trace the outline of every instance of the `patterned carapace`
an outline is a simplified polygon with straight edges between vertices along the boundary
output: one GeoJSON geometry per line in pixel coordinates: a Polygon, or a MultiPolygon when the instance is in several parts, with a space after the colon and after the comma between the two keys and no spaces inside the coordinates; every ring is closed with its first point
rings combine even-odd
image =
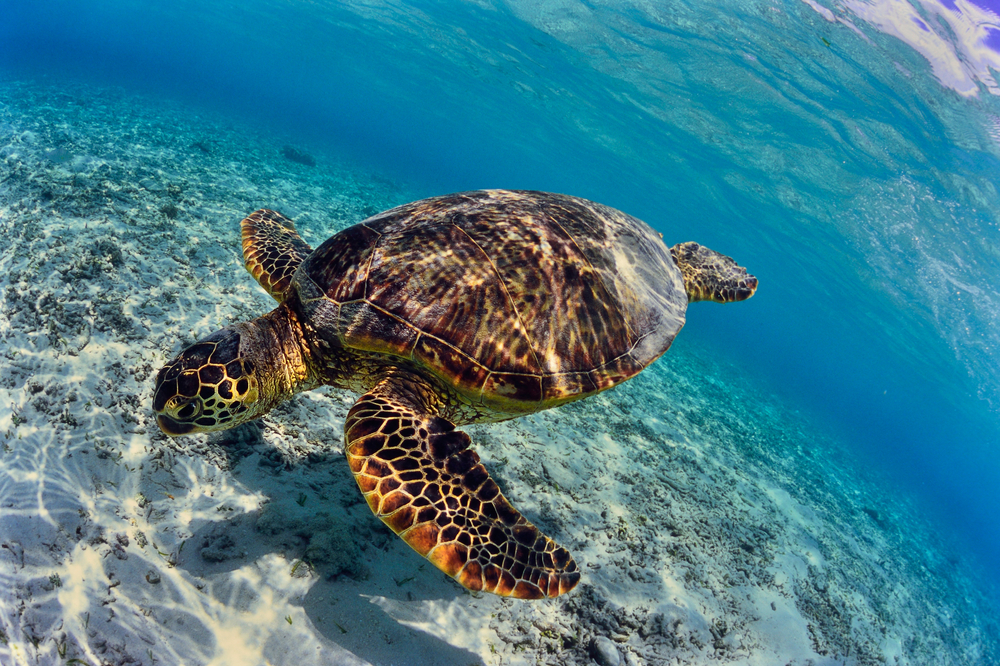
{"type": "Polygon", "coordinates": [[[296,279],[323,293],[325,303],[305,306],[310,313],[320,310],[337,325],[324,331],[337,337],[330,342],[352,348],[388,351],[413,360],[462,392],[470,400],[503,412],[524,413],[595,393],[631,377],[664,352],[683,324],[688,299],[681,274],[659,236],[643,223],[614,209],[571,197],[531,192],[486,191],[460,194],[417,202],[378,215],[329,239],[306,260],[296,279]]]}

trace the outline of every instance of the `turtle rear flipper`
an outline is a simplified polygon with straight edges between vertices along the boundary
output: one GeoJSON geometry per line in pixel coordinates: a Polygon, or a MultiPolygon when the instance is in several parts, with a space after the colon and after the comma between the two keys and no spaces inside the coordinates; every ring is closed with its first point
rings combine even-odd
{"type": "Polygon", "coordinates": [[[291,283],[292,275],[305,258],[312,252],[312,248],[299,236],[292,221],[279,213],[264,208],[251,214],[241,222],[242,244],[246,268],[266,291],[280,303],[291,283]]]}
{"type": "Polygon", "coordinates": [[[580,579],[580,571],[568,551],[549,539],[510,505],[470,447],[470,437],[445,419],[434,415],[429,403],[434,391],[420,378],[401,373],[389,376],[355,403],[345,421],[346,453],[356,480],[373,512],[415,550],[467,588],[520,598],[554,597],[572,589],[580,579]]]}

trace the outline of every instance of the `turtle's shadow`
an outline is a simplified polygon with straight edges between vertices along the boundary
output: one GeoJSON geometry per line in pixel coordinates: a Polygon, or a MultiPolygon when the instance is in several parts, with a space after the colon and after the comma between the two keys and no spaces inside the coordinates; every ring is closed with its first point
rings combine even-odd
{"type": "Polygon", "coordinates": [[[193,533],[178,557],[177,567],[207,582],[257,561],[286,562],[270,575],[311,578],[307,594],[297,600],[320,635],[372,664],[462,665],[483,663],[477,655],[403,623],[423,613],[422,621],[431,620],[424,608],[455,608],[455,602],[469,593],[412,550],[373,514],[362,497],[342,453],[312,454],[296,460],[283,455],[264,440],[261,425],[252,423],[208,437],[207,443],[228,475],[251,493],[259,493],[269,499],[260,509],[208,524],[193,533]]]}

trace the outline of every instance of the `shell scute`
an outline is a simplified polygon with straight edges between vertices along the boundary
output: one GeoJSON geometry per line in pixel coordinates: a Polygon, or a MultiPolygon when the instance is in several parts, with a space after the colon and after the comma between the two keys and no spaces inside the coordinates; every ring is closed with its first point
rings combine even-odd
{"type": "Polygon", "coordinates": [[[344,344],[357,349],[406,357],[410,356],[419,334],[412,326],[383,311],[366,301],[353,301],[340,306],[340,317],[338,328],[344,344]]]}
{"type": "Polygon", "coordinates": [[[522,197],[503,197],[503,206],[484,207],[480,213],[463,215],[456,222],[483,250],[501,278],[530,341],[543,373],[553,373],[590,370],[627,351],[631,345],[630,334],[624,318],[604,288],[599,275],[581,254],[575,240],[561,228],[560,219],[542,198],[522,197]]]}
{"type": "Polygon", "coordinates": [[[484,394],[494,396],[504,401],[519,403],[536,404],[542,402],[542,377],[538,375],[528,375],[509,373],[491,373],[484,386],[484,394]]]}
{"type": "Polygon", "coordinates": [[[337,234],[322,244],[304,263],[304,270],[314,283],[321,286],[327,297],[336,302],[341,303],[364,298],[369,262],[376,243],[381,235],[364,225],[355,225],[337,234]]]}
{"type": "Polygon", "coordinates": [[[571,398],[576,396],[589,394],[597,391],[598,387],[588,372],[578,372],[547,375],[542,376],[542,388],[543,400],[554,402],[571,398]]]}
{"type": "Polygon", "coordinates": [[[540,372],[531,353],[531,344],[520,327],[518,316],[489,258],[468,235],[454,225],[429,224],[403,233],[383,236],[373,254],[368,280],[367,300],[421,330],[444,340],[488,368],[512,372],[540,372]]]}
{"type": "Polygon", "coordinates": [[[486,379],[489,374],[489,370],[468,356],[451,346],[427,335],[422,335],[418,341],[413,351],[413,359],[428,367],[442,368],[460,385],[470,393],[477,394],[481,392],[486,379]]]}
{"type": "Polygon", "coordinates": [[[597,386],[599,391],[609,388],[639,373],[645,366],[634,359],[629,353],[609,362],[590,373],[591,379],[597,386]]]}

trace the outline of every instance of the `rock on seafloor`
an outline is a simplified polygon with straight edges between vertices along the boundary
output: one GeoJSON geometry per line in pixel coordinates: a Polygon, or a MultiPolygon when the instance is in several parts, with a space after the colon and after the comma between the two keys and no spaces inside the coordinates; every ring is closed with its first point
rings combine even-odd
{"type": "Polygon", "coordinates": [[[590,646],[590,653],[596,663],[600,666],[620,666],[621,662],[621,656],[613,641],[606,637],[602,636],[597,636],[592,639],[590,646]]]}

